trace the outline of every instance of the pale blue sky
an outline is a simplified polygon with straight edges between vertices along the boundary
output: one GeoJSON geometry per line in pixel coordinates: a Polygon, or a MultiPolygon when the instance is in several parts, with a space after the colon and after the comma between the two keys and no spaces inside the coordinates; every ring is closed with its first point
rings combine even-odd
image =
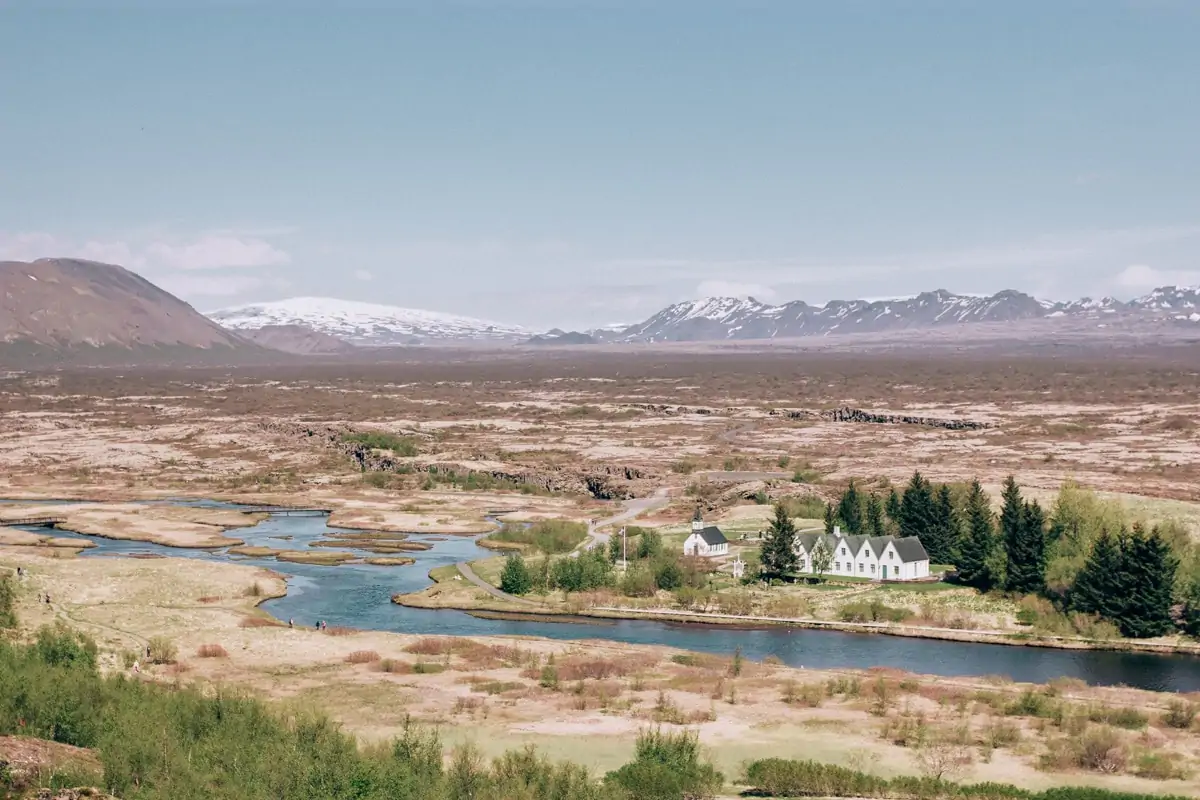
{"type": "Polygon", "coordinates": [[[82,254],[129,265],[203,309],[296,295],[326,295],[472,314],[535,326],[580,326],[641,319],[669,302],[710,293],[751,293],[765,300],[877,297],[937,288],[979,293],[1014,287],[1052,298],[1107,293],[1130,297],[1158,283],[1200,283],[1200,2],[1159,0],[802,2],[680,1],[407,3],[133,2],[0,0],[0,258],[82,254]]]}

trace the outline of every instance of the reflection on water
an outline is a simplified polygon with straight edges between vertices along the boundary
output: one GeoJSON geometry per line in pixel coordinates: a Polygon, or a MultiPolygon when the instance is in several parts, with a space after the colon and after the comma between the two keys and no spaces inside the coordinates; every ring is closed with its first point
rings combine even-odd
{"type": "MultiPolygon", "coordinates": [[[[428,571],[435,567],[492,555],[468,537],[410,534],[413,542],[429,541],[432,550],[405,553],[418,563],[404,567],[377,567],[360,563],[329,567],[233,556],[224,551],[183,550],[144,543],[91,538],[98,546],[85,552],[85,557],[147,553],[250,564],[269,568],[288,576],[288,596],[264,602],[263,608],[278,618],[306,625],[322,619],[331,625],[429,635],[529,635],[560,639],[601,639],[643,644],[655,644],[726,655],[739,646],[746,657],[757,660],[773,655],[788,665],[815,668],[862,668],[884,666],[943,676],[1000,675],[1019,681],[1042,683],[1065,676],[1100,685],[1122,684],[1151,690],[1200,691],[1200,657],[1150,654],[1059,650],[917,639],[879,635],[775,628],[730,630],[723,627],[626,620],[604,625],[476,618],[459,611],[410,609],[390,603],[392,594],[412,592],[429,585],[428,571]]],[[[327,528],[324,517],[271,517],[256,526],[229,532],[249,544],[280,549],[306,549],[310,543],[342,529],[327,528]]],[[[189,504],[228,508],[252,508],[210,501],[185,501],[189,504]]],[[[75,536],[67,531],[55,531],[56,536],[75,536]]]]}

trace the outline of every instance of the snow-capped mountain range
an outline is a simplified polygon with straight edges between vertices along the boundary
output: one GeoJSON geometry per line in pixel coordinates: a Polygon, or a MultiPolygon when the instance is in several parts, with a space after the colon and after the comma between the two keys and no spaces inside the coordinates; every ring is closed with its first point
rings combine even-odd
{"type": "Polygon", "coordinates": [[[243,305],[207,312],[206,316],[226,328],[235,330],[246,329],[251,330],[280,325],[299,325],[356,345],[381,346],[457,340],[492,341],[518,340],[529,336],[530,332],[520,327],[451,314],[329,298],[302,297],[272,302],[243,305]]]}
{"type": "MultiPolygon", "coordinates": [[[[1200,287],[1163,287],[1131,301],[1086,298],[1065,302],[1042,301],[1020,291],[1006,290],[987,297],[957,295],[941,289],[901,299],[833,301],[817,307],[799,300],[775,306],[749,298],[712,297],[672,304],[643,322],[617,329],[613,326],[586,332],[595,342],[656,342],[786,338],[929,328],[987,322],[1002,323],[1042,319],[1078,320],[1098,327],[1118,323],[1200,325],[1200,287]]],[[[394,345],[444,341],[528,341],[533,332],[519,326],[442,313],[326,298],[308,297],[238,306],[210,312],[206,316],[227,328],[252,330],[268,326],[299,325],[359,345],[394,345]]]]}
{"type": "Polygon", "coordinates": [[[608,341],[643,342],[694,341],[728,339],[762,339],[915,329],[986,322],[1000,323],[1043,318],[1093,320],[1099,325],[1122,320],[1200,324],[1200,287],[1164,287],[1128,302],[1107,298],[1059,302],[1043,301],[1012,289],[985,297],[958,295],[942,290],[923,293],[909,299],[834,301],[817,307],[798,300],[781,305],[768,305],[751,298],[713,297],[673,304],[643,322],[604,339],[608,341]]]}

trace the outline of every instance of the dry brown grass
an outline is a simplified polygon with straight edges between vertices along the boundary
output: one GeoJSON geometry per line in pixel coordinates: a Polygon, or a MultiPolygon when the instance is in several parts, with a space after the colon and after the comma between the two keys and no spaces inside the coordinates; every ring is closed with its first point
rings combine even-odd
{"type": "Polygon", "coordinates": [[[453,653],[456,647],[462,646],[456,640],[448,637],[424,637],[404,648],[405,652],[418,655],[433,656],[447,655],[453,653]]]}
{"type": "Polygon", "coordinates": [[[381,660],[381,656],[378,652],[371,650],[360,650],[351,652],[345,658],[346,663],[353,664],[364,664],[377,662],[381,660]]]}
{"type": "Polygon", "coordinates": [[[210,604],[219,602],[223,599],[219,596],[213,596],[205,596],[199,597],[197,601],[204,604],[210,604]]]}
{"type": "Polygon", "coordinates": [[[229,654],[221,644],[204,644],[197,649],[196,656],[199,658],[227,658],[229,654]]]}
{"type": "Polygon", "coordinates": [[[343,626],[335,626],[329,627],[322,631],[325,635],[337,637],[346,637],[355,635],[361,632],[357,629],[343,626]]]}
{"type": "Polygon", "coordinates": [[[402,660],[389,658],[384,658],[375,663],[375,668],[382,672],[392,674],[411,674],[413,671],[412,665],[408,662],[402,660]]]}
{"type": "Polygon", "coordinates": [[[258,616],[246,616],[240,621],[239,626],[245,628],[282,627],[282,623],[277,620],[270,618],[258,616]]]}

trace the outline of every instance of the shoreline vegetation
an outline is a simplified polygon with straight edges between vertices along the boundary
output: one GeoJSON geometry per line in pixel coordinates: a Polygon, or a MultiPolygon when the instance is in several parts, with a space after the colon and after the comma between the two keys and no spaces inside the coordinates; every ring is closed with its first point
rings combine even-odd
{"type": "Polygon", "coordinates": [[[1035,647],[1049,649],[1139,652],[1200,657],[1200,644],[1149,642],[1129,639],[1093,640],[1038,635],[1025,632],[989,632],[901,625],[896,623],[847,622],[801,618],[780,618],[667,609],[644,609],[609,607],[563,608],[546,605],[532,610],[480,592],[474,598],[446,601],[429,591],[453,577],[435,578],[430,572],[435,584],[419,592],[393,595],[392,603],[412,608],[458,610],[482,617],[551,622],[587,622],[599,620],[644,620],[703,626],[717,626],[749,629],[792,628],[929,639],[970,643],[1035,647]]]}

